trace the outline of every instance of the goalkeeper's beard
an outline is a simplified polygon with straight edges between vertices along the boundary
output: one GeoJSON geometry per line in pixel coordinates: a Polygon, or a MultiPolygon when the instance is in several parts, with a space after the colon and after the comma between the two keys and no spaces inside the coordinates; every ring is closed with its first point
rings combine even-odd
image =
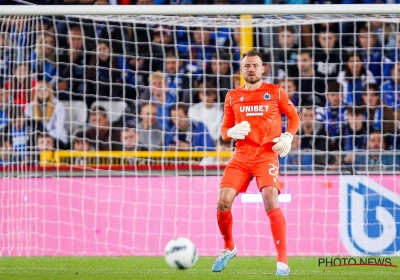
{"type": "Polygon", "coordinates": [[[250,77],[244,78],[245,82],[249,84],[254,84],[258,83],[261,79],[261,77],[251,76],[250,77]],[[256,79],[249,79],[251,78],[255,77],[254,78],[256,79]]]}

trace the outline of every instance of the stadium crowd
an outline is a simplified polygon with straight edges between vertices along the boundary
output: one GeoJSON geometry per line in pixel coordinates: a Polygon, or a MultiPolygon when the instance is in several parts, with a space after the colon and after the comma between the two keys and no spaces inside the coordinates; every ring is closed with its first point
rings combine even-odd
{"type": "MultiPolygon", "coordinates": [[[[224,98],[229,90],[240,86],[240,28],[219,28],[174,26],[68,17],[0,17],[0,145],[2,150],[0,164],[4,166],[24,162],[37,163],[38,158],[30,153],[55,149],[85,151],[133,151],[178,150],[206,151],[232,149],[234,143],[228,143],[221,140],[219,130],[222,122],[224,98]]],[[[344,165],[361,170],[397,170],[400,160],[396,152],[399,148],[400,90],[400,40],[399,25],[378,20],[366,22],[347,22],[304,25],[254,28],[255,48],[263,53],[264,82],[280,84],[286,91],[297,108],[302,122],[301,127],[292,144],[292,153],[281,160],[282,168],[290,170],[321,168],[335,170],[344,165]]]]}

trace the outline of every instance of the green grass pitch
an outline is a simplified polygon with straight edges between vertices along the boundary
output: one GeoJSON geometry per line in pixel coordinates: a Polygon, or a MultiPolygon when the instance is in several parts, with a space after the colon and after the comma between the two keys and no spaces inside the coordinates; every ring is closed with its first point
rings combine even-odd
{"type": "MultiPolygon", "coordinates": [[[[264,279],[275,278],[275,259],[270,257],[238,257],[231,260],[223,271],[219,273],[212,273],[211,266],[215,257],[200,257],[198,263],[190,270],[177,270],[169,268],[162,257],[0,257],[0,279],[38,279],[42,280],[49,279],[92,279],[96,280],[105,279],[172,279],[176,280],[213,279],[223,280],[246,279],[264,279]]],[[[389,280],[400,279],[400,268],[373,266],[355,266],[333,267],[327,268],[318,266],[318,258],[298,258],[290,257],[289,261],[292,272],[290,278],[311,280],[316,279],[332,279],[336,280],[345,279],[363,280],[368,279],[389,280]]],[[[392,264],[400,267],[400,258],[391,258],[392,264]]]]}

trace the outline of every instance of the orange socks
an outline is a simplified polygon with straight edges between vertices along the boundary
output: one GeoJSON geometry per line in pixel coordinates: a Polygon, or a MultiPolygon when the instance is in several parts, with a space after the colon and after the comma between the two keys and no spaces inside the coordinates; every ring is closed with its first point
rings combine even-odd
{"type": "MultiPolygon", "coordinates": [[[[277,252],[277,262],[282,262],[288,264],[286,252],[286,222],[283,214],[280,208],[276,208],[266,213],[269,215],[271,230],[276,248],[277,252]]],[[[233,239],[232,230],[233,220],[231,210],[221,211],[217,209],[217,220],[219,228],[224,240],[224,248],[228,249],[233,250],[235,245],[233,239]]]]}
{"type": "Polygon", "coordinates": [[[283,214],[280,208],[276,208],[266,213],[270,219],[270,226],[277,252],[277,262],[282,262],[286,264],[288,264],[288,262],[286,252],[286,222],[283,214]]]}
{"type": "Polygon", "coordinates": [[[231,210],[223,211],[221,211],[217,209],[217,220],[220,231],[224,240],[224,249],[228,249],[233,250],[235,245],[233,241],[232,229],[233,221],[231,210]]]}

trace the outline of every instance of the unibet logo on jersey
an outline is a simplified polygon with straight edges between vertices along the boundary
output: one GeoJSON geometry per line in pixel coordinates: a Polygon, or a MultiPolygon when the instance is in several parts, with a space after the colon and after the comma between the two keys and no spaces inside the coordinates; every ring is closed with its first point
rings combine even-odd
{"type": "Polygon", "coordinates": [[[246,116],[262,116],[264,112],[267,112],[269,107],[269,105],[252,105],[250,106],[240,106],[239,108],[241,113],[246,113],[246,116]]]}

